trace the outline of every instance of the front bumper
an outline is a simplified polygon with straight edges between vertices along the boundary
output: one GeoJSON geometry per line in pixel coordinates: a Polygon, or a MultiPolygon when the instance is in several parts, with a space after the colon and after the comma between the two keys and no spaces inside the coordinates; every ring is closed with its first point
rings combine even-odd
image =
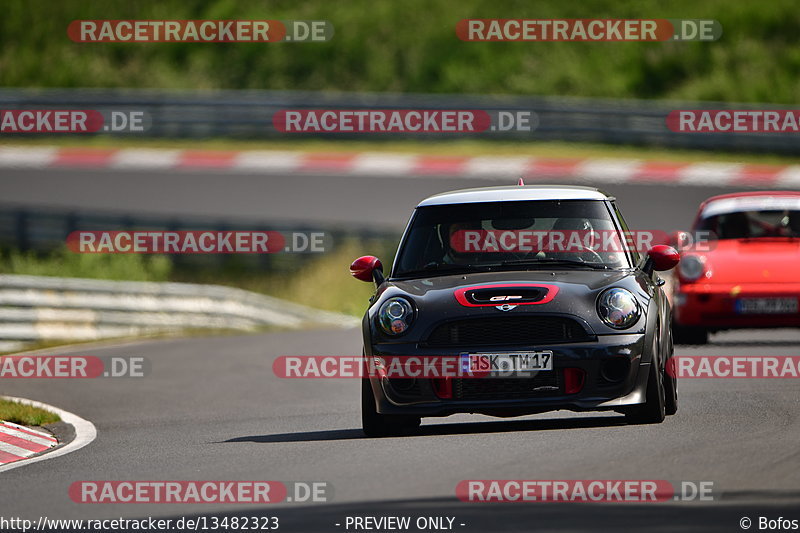
{"type": "Polygon", "coordinates": [[[736,312],[736,300],[742,298],[800,298],[800,283],[717,284],[711,283],[685,283],[677,287],[673,299],[675,323],[681,326],[700,327],[711,329],[757,328],[780,327],[800,327],[800,313],[777,314],[741,314],[736,312]]]}
{"type": "Polygon", "coordinates": [[[419,416],[446,416],[457,413],[477,413],[498,416],[514,416],[563,409],[578,411],[606,410],[644,403],[650,359],[644,356],[645,334],[602,335],[592,342],[530,347],[461,347],[447,351],[422,349],[417,344],[379,344],[372,347],[367,356],[437,356],[452,357],[464,352],[504,352],[526,350],[549,350],[553,352],[553,370],[540,372],[527,378],[438,378],[451,380],[451,397],[441,397],[441,384],[430,378],[412,379],[371,377],[370,381],[376,400],[377,412],[384,414],[411,414],[419,416]],[[585,373],[583,383],[578,392],[567,394],[564,381],[564,370],[579,368],[585,373]]]}

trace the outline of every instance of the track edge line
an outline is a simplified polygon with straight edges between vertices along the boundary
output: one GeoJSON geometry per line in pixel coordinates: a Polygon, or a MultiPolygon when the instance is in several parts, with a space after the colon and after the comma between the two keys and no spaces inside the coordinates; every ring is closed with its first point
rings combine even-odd
{"type": "Polygon", "coordinates": [[[51,451],[22,460],[0,466],[0,472],[4,472],[12,469],[64,455],[79,450],[94,441],[97,435],[97,430],[93,423],[78,416],[72,413],[51,405],[36,401],[23,398],[8,396],[0,396],[0,398],[17,402],[48,410],[59,415],[64,422],[73,426],[75,433],[75,438],[68,443],[51,451]]]}

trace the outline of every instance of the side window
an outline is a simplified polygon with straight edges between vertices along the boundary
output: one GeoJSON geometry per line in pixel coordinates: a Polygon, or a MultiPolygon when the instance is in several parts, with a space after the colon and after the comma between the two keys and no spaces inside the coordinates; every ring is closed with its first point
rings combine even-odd
{"type": "MultiPolygon", "coordinates": [[[[615,215],[618,221],[623,232],[625,232],[625,235],[630,235],[630,230],[621,213],[618,209],[615,202],[611,202],[615,215]]],[[[630,246],[630,254],[633,264],[637,265],[641,259],[640,255],[634,246],[630,246]]]]}

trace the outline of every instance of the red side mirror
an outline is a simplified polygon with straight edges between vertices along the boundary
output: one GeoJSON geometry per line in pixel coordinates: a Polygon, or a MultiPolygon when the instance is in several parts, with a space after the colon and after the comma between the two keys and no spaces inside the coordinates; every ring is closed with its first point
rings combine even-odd
{"type": "Polygon", "coordinates": [[[381,261],[377,257],[371,256],[362,256],[355,260],[350,266],[350,272],[353,277],[359,280],[367,282],[372,282],[374,279],[374,272],[377,270],[382,276],[383,268],[381,261]]]}
{"type": "Polygon", "coordinates": [[[656,245],[647,252],[648,256],[652,260],[653,270],[658,271],[664,271],[672,269],[679,263],[680,259],[679,253],[672,247],[664,245],[656,245]]]}

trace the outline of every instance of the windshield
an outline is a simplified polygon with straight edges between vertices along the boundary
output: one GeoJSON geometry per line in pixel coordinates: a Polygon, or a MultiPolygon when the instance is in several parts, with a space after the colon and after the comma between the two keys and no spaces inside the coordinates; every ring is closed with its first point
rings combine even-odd
{"type": "Polygon", "coordinates": [[[547,268],[605,269],[630,267],[628,256],[619,246],[604,246],[602,241],[619,243],[620,237],[612,216],[604,202],[596,200],[491,202],[421,207],[417,209],[396,260],[393,277],[425,276],[466,272],[547,268]]]}
{"type": "Polygon", "coordinates": [[[698,229],[710,232],[710,236],[721,240],[730,239],[739,239],[781,237],[800,238],[800,210],[781,209],[777,210],[771,210],[745,211],[731,212],[713,215],[701,220],[698,229]]]}

